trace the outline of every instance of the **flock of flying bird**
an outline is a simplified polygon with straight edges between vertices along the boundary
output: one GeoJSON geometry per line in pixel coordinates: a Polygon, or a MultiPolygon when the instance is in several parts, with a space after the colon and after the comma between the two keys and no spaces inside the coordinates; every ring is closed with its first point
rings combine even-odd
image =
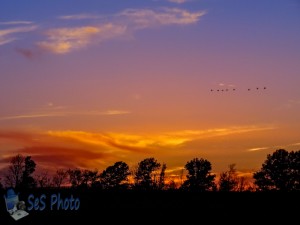
{"type": "MultiPolygon", "coordinates": [[[[214,89],[216,90],[212,89],[209,91],[213,92],[214,91],[221,92],[228,91],[226,92],[231,91],[236,91],[237,89],[236,88],[232,88],[232,89],[227,88],[225,89],[214,89]]],[[[256,90],[260,90],[260,89],[264,90],[268,88],[264,87],[262,88],[256,87],[255,91],[256,90]]],[[[253,89],[249,88],[246,90],[250,91],[253,89]]]]}

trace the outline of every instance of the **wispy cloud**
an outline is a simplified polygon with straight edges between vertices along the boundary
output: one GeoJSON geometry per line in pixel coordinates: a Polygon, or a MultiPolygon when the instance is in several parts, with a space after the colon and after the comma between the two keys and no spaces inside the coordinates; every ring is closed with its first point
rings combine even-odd
{"type": "Polygon", "coordinates": [[[220,83],[219,82],[218,86],[223,87],[235,87],[235,85],[234,84],[220,83]]]}
{"type": "Polygon", "coordinates": [[[33,24],[33,22],[31,21],[7,21],[5,22],[0,22],[0,25],[26,25],[33,24]]]}
{"type": "Polygon", "coordinates": [[[105,112],[102,113],[105,115],[121,115],[128,114],[131,112],[129,111],[115,110],[109,110],[105,112]]]}
{"type": "Polygon", "coordinates": [[[144,9],[128,9],[123,11],[120,15],[126,17],[132,23],[134,23],[134,27],[139,29],[144,28],[159,26],[166,25],[187,25],[195,23],[199,21],[200,17],[204,16],[206,13],[205,11],[191,12],[183,9],[175,8],[161,8],[160,10],[144,9]]]}
{"type": "Polygon", "coordinates": [[[39,41],[38,46],[51,52],[60,54],[62,53],[66,53],[72,50],[84,47],[90,43],[91,37],[100,32],[100,28],[91,26],[87,26],[85,27],[69,28],[65,28],[53,29],[46,31],[45,34],[46,35],[48,40],[46,41],[40,42],[39,41]]]}
{"type": "Polygon", "coordinates": [[[97,161],[107,159],[111,157],[109,153],[98,151],[91,149],[87,149],[79,146],[77,147],[50,146],[44,145],[39,146],[26,147],[19,150],[19,153],[25,155],[32,155],[33,159],[37,161],[45,167],[54,168],[60,167],[67,168],[82,167],[87,168],[93,165],[97,165],[97,161]],[[53,164],[57,166],[53,167],[53,164]]]}
{"type": "Polygon", "coordinates": [[[63,138],[70,138],[76,140],[80,142],[88,143],[96,145],[104,145],[113,146],[125,150],[132,150],[139,151],[160,149],[161,147],[168,148],[178,147],[183,145],[190,141],[207,138],[237,134],[242,133],[260,131],[275,128],[269,127],[238,127],[233,128],[216,129],[204,130],[188,130],[166,133],[147,135],[135,135],[122,133],[94,133],[79,131],[49,131],[48,133],[49,135],[63,138]]]}
{"type": "Polygon", "coordinates": [[[112,133],[107,134],[103,133],[96,133],[80,131],[50,131],[47,133],[51,136],[60,138],[65,139],[70,139],[78,142],[92,145],[101,147],[105,147],[109,149],[113,149],[117,150],[135,152],[143,152],[150,151],[146,144],[145,145],[142,138],[141,140],[141,136],[112,133]]]}
{"type": "Polygon", "coordinates": [[[290,145],[292,146],[300,146],[300,143],[294,143],[292,144],[290,145]]]}
{"type": "MultiPolygon", "coordinates": [[[[66,54],[78,50],[116,38],[127,38],[132,36],[138,30],[149,28],[173,25],[188,25],[197,23],[201,17],[205,15],[207,11],[191,11],[178,8],[157,8],[155,9],[126,9],[118,13],[107,15],[102,15],[86,13],[63,15],[58,17],[64,25],[47,29],[40,27],[42,38],[34,43],[37,49],[33,49],[18,47],[15,51],[28,59],[32,59],[36,56],[39,56],[41,53],[48,52],[56,54],[66,54]],[[78,26],[78,23],[72,23],[77,20],[81,20],[81,26],[78,26]],[[64,21],[68,22],[66,25],[64,21]]],[[[10,28],[0,29],[0,45],[4,45],[12,42],[18,39],[17,33],[22,33],[35,30],[38,27],[31,21],[8,21],[0,22],[0,25],[11,26],[10,28]]]]}
{"type": "Polygon", "coordinates": [[[250,152],[265,150],[270,148],[268,147],[255,147],[257,148],[253,148],[246,150],[250,152]]]}
{"type": "Polygon", "coordinates": [[[264,150],[269,149],[286,149],[291,147],[300,146],[300,143],[290,143],[292,144],[287,144],[274,146],[264,147],[258,147],[249,149],[246,151],[252,152],[264,150]]]}
{"type": "Polygon", "coordinates": [[[97,19],[102,18],[102,16],[90,14],[86,14],[82,13],[83,14],[78,14],[68,15],[60,16],[57,18],[64,20],[76,20],[91,19],[97,19]]]}
{"type": "MultiPolygon", "coordinates": [[[[15,154],[20,153],[32,156],[39,166],[55,169],[59,166],[68,167],[73,167],[77,166],[89,168],[94,168],[97,166],[104,166],[121,159],[131,162],[135,158],[142,156],[171,154],[177,157],[183,153],[183,147],[189,148],[190,144],[207,139],[220,136],[233,135],[248,132],[257,132],[268,129],[273,129],[275,128],[264,126],[252,126],[244,127],[233,127],[202,130],[184,130],[180,131],[143,134],[134,134],[115,132],[93,132],[78,130],[51,130],[44,132],[39,132],[35,131],[27,132],[0,131],[0,167],[4,165],[2,163],[7,163],[9,158],[15,154]]],[[[176,165],[173,170],[169,170],[168,173],[180,172],[183,166],[176,165]]],[[[250,151],[257,151],[267,147],[250,149],[250,151]]],[[[190,154],[187,150],[185,153],[190,154]]]]}
{"type": "Polygon", "coordinates": [[[295,106],[300,105],[300,100],[291,99],[289,100],[288,101],[285,106],[287,107],[285,108],[291,108],[295,106]]]}
{"type": "Polygon", "coordinates": [[[276,129],[276,127],[272,126],[264,126],[254,125],[252,126],[235,126],[224,128],[219,128],[203,130],[186,130],[175,132],[168,133],[167,135],[171,135],[179,137],[185,138],[188,140],[198,139],[215,137],[219,136],[223,136],[236,134],[240,134],[244,133],[253,132],[276,129]]]}
{"type": "Polygon", "coordinates": [[[0,120],[9,120],[26,119],[36,118],[49,117],[58,117],[65,116],[65,114],[61,113],[45,113],[41,114],[28,114],[20,115],[10,116],[0,117],[0,120]]]}
{"type": "Polygon", "coordinates": [[[117,149],[126,149],[127,152],[138,152],[133,148],[126,146],[122,147],[110,140],[104,139],[102,146],[100,143],[99,136],[93,138],[99,142],[94,143],[92,138],[89,139],[89,135],[94,136],[90,133],[84,136],[84,132],[80,133],[81,138],[87,137],[87,141],[76,141],[76,132],[72,133],[69,135],[59,135],[59,132],[55,132],[55,135],[48,133],[36,131],[24,131],[22,132],[6,131],[0,130],[0,167],[5,166],[9,161],[11,157],[19,153],[25,155],[30,155],[39,164],[38,169],[45,168],[52,171],[60,167],[68,168],[73,167],[96,168],[107,162],[113,162],[118,158],[118,154],[115,152],[121,152],[117,149]]]}
{"type": "Polygon", "coordinates": [[[180,4],[186,3],[188,0],[167,0],[170,2],[180,4]]]}
{"type": "Polygon", "coordinates": [[[96,42],[100,42],[106,39],[110,39],[122,35],[127,28],[119,25],[115,25],[111,23],[109,23],[99,26],[89,26],[70,28],[64,28],[50,29],[44,33],[47,38],[47,41],[38,42],[38,46],[43,49],[53,53],[60,54],[64,54],[70,52],[74,50],[81,49],[87,46],[95,41],[96,42]]]}
{"type": "Polygon", "coordinates": [[[1,37],[1,34],[0,37],[0,46],[3,45],[7,44],[16,40],[16,38],[12,38],[6,37],[8,38],[1,37]]]}
{"type": "Polygon", "coordinates": [[[14,35],[13,34],[29,32],[37,29],[37,26],[33,25],[34,26],[26,26],[3,29],[0,29],[0,45],[8,44],[9,43],[14,41],[19,38],[14,35]]]}
{"type": "Polygon", "coordinates": [[[57,108],[52,108],[49,110],[45,110],[45,112],[33,113],[16,115],[0,117],[0,121],[3,120],[11,120],[28,119],[41,118],[46,117],[44,118],[51,117],[59,117],[74,116],[78,115],[95,116],[113,116],[130,114],[132,112],[125,110],[116,110],[98,111],[94,110],[86,111],[64,111],[64,108],[56,107],[57,108]]]}
{"type": "MultiPolygon", "coordinates": [[[[175,8],[163,8],[158,10],[144,9],[128,9],[113,16],[106,18],[112,22],[98,25],[68,28],[61,28],[51,29],[43,33],[47,38],[47,40],[38,42],[37,45],[42,49],[57,54],[63,54],[71,52],[71,51],[81,49],[95,43],[100,43],[103,41],[126,35],[137,29],[143,29],[153,27],[168,25],[186,25],[196,23],[206,12],[202,11],[194,12],[190,12],[186,10],[175,8]]],[[[104,18],[98,15],[84,14],[77,14],[75,15],[70,15],[60,16],[59,19],[70,20],[95,19],[104,18]]]]}
{"type": "Polygon", "coordinates": [[[33,134],[27,132],[11,131],[2,131],[1,129],[0,134],[0,139],[12,140],[24,143],[32,143],[34,140],[34,135],[31,135],[33,134]]]}

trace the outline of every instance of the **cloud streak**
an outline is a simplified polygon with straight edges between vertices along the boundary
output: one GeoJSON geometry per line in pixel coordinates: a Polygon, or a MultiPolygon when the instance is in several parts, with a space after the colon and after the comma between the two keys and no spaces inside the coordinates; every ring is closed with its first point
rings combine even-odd
{"type": "Polygon", "coordinates": [[[33,22],[31,21],[7,21],[5,22],[0,22],[0,25],[26,25],[33,24],[33,22]]]}
{"type": "Polygon", "coordinates": [[[3,29],[0,29],[0,45],[2,45],[7,44],[16,40],[17,39],[19,39],[14,35],[20,33],[24,33],[33,31],[37,29],[37,26],[33,25],[34,26],[26,26],[3,29]]]}
{"type": "Polygon", "coordinates": [[[97,111],[62,111],[58,110],[60,109],[59,107],[57,111],[51,112],[44,112],[27,114],[8,116],[0,117],[0,121],[11,120],[29,119],[42,118],[57,117],[76,116],[84,115],[89,116],[113,116],[130,114],[132,112],[125,110],[117,110],[97,111]]]}
{"type": "Polygon", "coordinates": [[[247,151],[252,152],[264,150],[269,149],[269,147],[255,147],[257,148],[252,148],[247,150],[247,151]]]}
{"type": "Polygon", "coordinates": [[[65,116],[65,114],[61,113],[50,113],[46,114],[31,114],[21,115],[11,116],[1,117],[0,120],[9,120],[26,119],[36,118],[49,117],[58,117],[65,116]]]}
{"type": "Polygon", "coordinates": [[[152,27],[171,25],[186,25],[193,24],[199,21],[200,17],[204,16],[206,13],[205,11],[191,12],[182,9],[176,8],[163,8],[159,10],[145,9],[128,9],[123,11],[120,15],[128,19],[129,22],[134,24],[134,28],[138,29],[142,29],[152,27]]]}
{"type": "MultiPolygon", "coordinates": [[[[221,136],[232,135],[249,132],[259,132],[263,130],[275,129],[271,127],[248,126],[234,127],[201,130],[186,130],[153,134],[133,134],[113,132],[92,132],[76,130],[51,130],[44,132],[24,132],[0,131],[0,166],[7,165],[9,158],[18,153],[26,155],[31,155],[41,168],[52,170],[59,167],[66,167],[64,168],[76,167],[89,168],[104,167],[118,160],[132,161],[133,159],[142,156],[146,157],[152,155],[174,154],[174,158],[186,153],[182,150],[186,147],[188,149],[194,141],[207,139],[221,136]]],[[[250,149],[249,151],[259,151],[267,147],[250,149]]],[[[187,150],[186,154],[189,154],[187,150]]],[[[170,173],[175,171],[169,171],[170,173]]]]}
{"type": "Polygon", "coordinates": [[[51,146],[43,145],[40,146],[27,147],[19,150],[20,153],[24,155],[31,155],[35,160],[39,162],[45,167],[53,168],[52,164],[56,164],[63,168],[85,167],[85,168],[89,167],[99,160],[103,160],[109,158],[110,156],[103,152],[99,151],[95,151],[90,149],[65,147],[55,146],[51,146]]]}
{"type": "MultiPolygon", "coordinates": [[[[69,22],[81,20],[83,25],[79,26],[77,24],[71,27],[68,25],[60,27],[47,29],[41,32],[43,37],[40,41],[36,41],[35,44],[41,51],[37,51],[38,52],[48,52],[56,54],[64,54],[85,48],[92,45],[101,43],[105,41],[120,37],[131,36],[137,30],[164,26],[177,25],[188,25],[197,23],[206,13],[205,11],[197,11],[193,12],[178,8],[160,8],[156,9],[126,9],[119,13],[108,15],[98,15],[86,13],[65,15],[57,17],[63,22],[64,20],[69,22]],[[92,25],[90,20],[93,20],[92,25]]],[[[0,22],[0,25],[8,25],[13,27],[4,29],[0,29],[0,45],[4,45],[12,42],[18,39],[17,33],[23,33],[35,30],[38,27],[31,21],[10,21],[0,22]]],[[[36,51],[24,48],[18,48],[17,52],[26,57],[32,59],[36,52],[36,51]]],[[[175,2],[182,3],[182,0],[175,2]]]]}
{"type": "Polygon", "coordinates": [[[258,147],[249,149],[246,151],[253,152],[269,149],[278,149],[282,148],[285,149],[291,147],[299,146],[300,144],[300,143],[292,143],[290,144],[280,145],[276,146],[262,147],[258,147]]]}
{"type": "Polygon", "coordinates": [[[109,39],[120,36],[126,31],[126,27],[121,26],[119,25],[115,25],[111,23],[108,23],[103,25],[97,26],[87,26],[71,28],[64,28],[50,29],[43,34],[47,37],[47,40],[36,43],[40,48],[53,53],[58,54],[63,54],[68,53],[72,51],[84,48],[94,42],[101,42],[104,40],[109,39]]]}
{"type": "Polygon", "coordinates": [[[95,133],[80,131],[48,131],[48,135],[66,140],[70,140],[75,141],[81,143],[87,144],[100,147],[112,148],[118,150],[124,151],[143,152],[150,150],[149,146],[143,142],[143,140],[141,136],[130,135],[113,133],[108,134],[100,133],[95,133]]]}
{"type": "Polygon", "coordinates": [[[168,2],[170,2],[180,4],[186,3],[188,0],[168,0],[168,2]]]}
{"type": "Polygon", "coordinates": [[[273,126],[262,126],[254,125],[252,126],[236,126],[225,128],[221,128],[202,130],[185,130],[176,132],[172,132],[166,135],[176,136],[177,137],[184,138],[189,141],[190,140],[197,139],[210,138],[214,137],[231,135],[251,132],[255,132],[267,130],[272,130],[277,128],[273,126]]]}
{"type": "Polygon", "coordinates": [[[100,32],[100,28],[89,26],[85,26],[87,27],[68,28],[64,28],[54,29],[49,30],[44,34],[47,36],[47,40],[42,42],[38,42],[38,46],[44,49],[54,53],[61,54],[66,53],[74,49],[76,49],[84,47],[89,43],[91,38],[96,34],[100,32]]]}
{"type": "Polygon", "coordinates": [[[50,131],[47,133],[51,136],[70,139],[75,140],[79,142],[86,143],[94,145],[115,147],[121,150],[139,151],[152,150],[156,150],[162,148],[170,148],[179,147],[186,144],[187,142],[205,138],[210,138],[214,137],[238,134],[250,132],[254,132],[266,130],[275,129],[274,127],[261,127],[254,126],[250,127],[236,127],[220,129],[200,130],[187,130],[175,132],[166,133],[154,135],[137,135],[114,133],[94,133],[79,131],[50,131]]]}
{"type": "Polygon", "coordinates": [[[97,15],[90,14],[86,14],[82,13],[84,14],[77,14],[69,15],[59,16],[58,19],[67,20],[77,20],[92,19],[97,19],[102,18],[101,16],[97,15]]]}
{"type": "Polygon", "coordinates": [[[93,44],[96,44],[119,37],[125,36],[132,33],[136,30],[169,25],[187,25],[195,23],[199,21],[200,17],[207,13],[203,11],[193,12],[177,8],[162,8],[157,10],[147,9],[127,9],[117,14],[105,17],[100,15],[84,14],[65,15],[58,18],[62,20],[83,20],[94,19],[94,25],[67,27],[50,29],[44,32],[46,40],[37,42],[37,46],[42,50],[56,54],[65,54],[77,50],[85,48],[93,44]],[[104,23],[100,20],[111,21],[104,23]],[[98,19],[99,24],[95,25],[98,19]]]}

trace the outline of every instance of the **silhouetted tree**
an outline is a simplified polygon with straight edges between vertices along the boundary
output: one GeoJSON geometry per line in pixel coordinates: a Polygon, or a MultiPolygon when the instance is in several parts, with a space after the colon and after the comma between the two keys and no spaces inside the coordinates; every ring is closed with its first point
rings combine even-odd
{"type": "Polygon", "coordinates": [[[0,192],[3,188],[2,179],[0,177],[0,192]]]}
{"type": "Polygon", "coordinates": [[[35,187],[36,183],[32,175],[33,174],[35,170],[36,164],[31,158],[31,156],[28,156],[24,157],[23,155],[19,154],[11,158],[10,165],[8,168],[8,174],[6,174],[5,179],[6,184],[11,187],[17,188],[21,187],[24,188],[28,188],[35,187]]]}
{"type": "Polygon", "coordinates": [[[159,178],[158,187],[158,189],[162,190],[164,188],[165,184],[165,172],[166,168],[167,168],[165,163],[163,163],[162,166],[159,178]]]}
{"type": "Polygon", "coordinates": [[[98,178],[98,171],[96,170],[92,171],[90,170],[83,170],[82,173],[82,181],[81,186],[86,187],[93,186],[97,180],[98,178]]]}
{"type": "Polygon", "coordinates": [[[300,190],[300,151],[293,151],[289,152],[283,149],[278,149],[272,154],[268,154],[267,157],[260,170],[254,173],[253,177],[256,181],[254,182],[258,187],[258,189],[263,191],[270,190],[287,191],[291,191],[300,190]]]}
{"type": "Polygon", "coordinates": [[[67,172],[67,173],[69,176],[69,181],[72,187],[77,187],[86,188],[93,185],[97,180],[98,178],[98,172],[97,170],[93,171],[89,170],[81,170],[77,168],[73,169],[69,169],[67,172]]]}
{"type": "Polygon", "coordinates": [[[170,181],[169,179],[169,182],[165,184],[166,191],[167,190],[174,190],[178,188],[176,183],[175,180],[171,179],[170,181]]]}
{"type": "Polygon", "coordinates": [[[153,158],[147,158],[138,163],[138,167],[134,174],[135,186],[136,188],[145,190],[154,189],[156,185],[156,183],[152,176],[155,171],[159,169],[161,165],[157,161],[156,159],[152,157],[153,158]]]}
{"type": "Polygon", "coordinates": [[[216,175],[212,174],[211,173],[211,168],[212,170],[211,164],[209,161],[202,158],[198,159],[199,158],[194,158],[194,159],[186,163],[185,168],[188,172],[186,176],[187,180],[186,179],[181,187],[181,189],[185,190],[198,191],[205,191],[214,190],[216,187],[214,180],[216,175]]]}
{"type": "Polygon", "coordinates": [[[54,175],[53,174],[52,181],[52,185],[55,187],[60,188],[65,182],[68,176],[68,171],[66,171],[62,169],[58,169],[54,175]]]}
{"type": "Polygon", "coordinates": [[[52,183],[51,182],[51,178],[48,176],[48,172],[46,171],[47,172],[43,172],[37,175],[35,180],[36,180],[38,186],[41,188],[51,187],[52,183]]]}
{"type": "Polygon", "coordinates": [[[106,189],[126,188],[126,183],[128,180],[128,176],[130,175],[129,166],[124,162],[120,161],[111,166],[108,166],[100,175],[100,182],[103,188],[106,189]]]}
{"type": "Polygon", "coordinates": [[[219,191],[237,191],[238,189],[239,180],[238,180],[235,167],[235,164],[231,164],[230,166],[229,164],[229,170],[221,173],[220,176],[219,183],[218,181],[219,187],[219,191]]]}
{"type": "Polygon", "coordinates": [[[36,164],[31,158],[31,156],[26,156],[25,159],[25,163],[24,170],[22,175],[22,179],[20,184],[21,188],[33,188],[37,186],[36,180],[32,176],[33,173],[35,172],[36,164]]]}
{"type": "Polygon", "coordinates": [[[240,176],[242,177],[238,177],[238,182],[237,191],[241,192],[244,191],[251,191],[251,192],[255,191],[255,186],[252,181],[249,181],[249,178],[244,176],[240,176]]]}
{"type": "Polygon", "coordinates": [[[13,187],[15,188],[19,186],[21,182],[23,171],[25,166],[24,163],[25,160],[23,156],[19,154],[14,157],[11,158],[10,165],[8,168],[8,174],[5,175],[5,182],[7,186],[13,187]]]}
{"type": "Polygon", "coordinates": [[[69,176],[69,181],[72,187],[79,187],[82,182],[83,179],[82,172],[80,169],[76,168],[74,169],[69,169],[67,172],[67,173],[69,176]]]}

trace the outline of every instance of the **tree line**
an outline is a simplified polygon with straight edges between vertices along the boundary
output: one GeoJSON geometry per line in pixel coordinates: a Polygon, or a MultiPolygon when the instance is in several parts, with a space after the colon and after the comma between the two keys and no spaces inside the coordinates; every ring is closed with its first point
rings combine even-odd
{"type": "Polygon", "coordinates": [[[200,191],[198,192],[213,191],[227,192],[234,191],[300,191],[300,151],[288,151],[284,149],[279,149],[268,155],[260,170],[253,173],[252,177],[254,181],[252,185],[246,185],[245,177],[239,177],[235,168],[235,164],[230,164],[227,171],[221,172],[218,181],[216,175],[212,173],[212,165],[207,159],[201,158],[195,158],[187,162],[184,167],[187,173],[186,177],[179,185],[173,179],[166,181],[166,171],[167,165],[164,163],[160,163],[153,157],[146,158],[138,163],[137,167],[131,170],[125,162],[121,161],[116,162],[102,171],[82,169],[77,168],[71,169],[58,169],[54,175],[50,176],[45,172],[35,176],[36,164],[30,156],[24,156],[19,154],[11,158],[9,166],[3,172],[4,175],[0,179],[0,189],[7,187],[12,187],[16,189],[41,188],[61,188],[65,186],[76,188],[96,188],[104,190],[125,190],[129,189],[138,190],[171,190],[200,191]]]}

